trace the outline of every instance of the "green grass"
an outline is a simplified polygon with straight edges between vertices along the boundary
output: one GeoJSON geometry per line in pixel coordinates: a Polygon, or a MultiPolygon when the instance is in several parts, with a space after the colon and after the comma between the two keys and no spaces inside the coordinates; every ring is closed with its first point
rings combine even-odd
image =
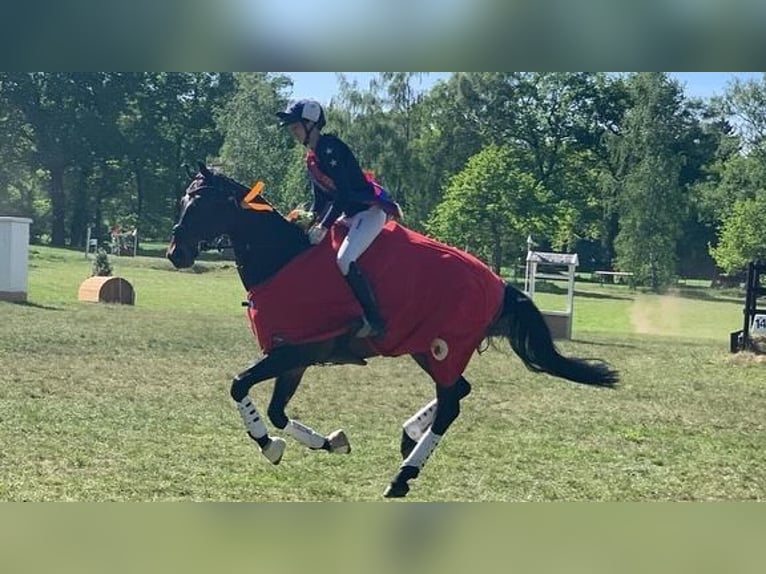
{"type": "MultiPolygon", "coordinates": [[[[242,289],[231,263],[206,260],[193,271],[177,272],[160,257],[111,258],[115,273],[129,280],[136,290],[136,307],[77,302],[78,284],[90,274],[90,261],[77,252],[32,246],[28,305],[0,303],[0,500],[233,500],[238,501],[377,500],[398,466],[400,423],[434,395],[431,383],[408,358],[373,359],[368,367],[317,367],[309,370],[287,413],[324,433],[344,427],[353,445],[348,456],[309,451],[290,439],[281,465],[271,467],[247,438],[228,391],[231,378],[259,354],[240,305],[242,289]]],[[[466,373],[475,390],[463,404],[462,412],[418,479],[411,482],[410,500],[763,500],[766,496],[765,365],[754,357],[728,355],[728,332],[740,326],[742,302],[697,287],[666,297],[643,295],[622,287],[582,283],[575,298],[573,340],[560,343],[565,353],[606,358],[623,372],[623,386],[617,391],[587,388],[528,372],[511,352],[493,348],[473,360],[466,373]]],[[[272,382],[255,386],[250,395],[264,413],[272,382]]],[[[540,293],[540,305],[556,304],[555,293],[540,293]]]]}

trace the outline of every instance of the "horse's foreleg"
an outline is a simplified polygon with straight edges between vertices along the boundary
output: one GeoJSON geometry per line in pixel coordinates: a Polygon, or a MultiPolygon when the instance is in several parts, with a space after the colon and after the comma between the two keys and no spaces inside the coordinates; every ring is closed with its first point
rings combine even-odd
{"type": "Polygon", "coordinates": [[[311,449],[317,450],[321,449],[337,453],[349,453],[350,449],[345,433],[341,430],[335,431],[326,437],[304,424],[287,416],[285,412],[286,406],[299,386],[306,367],[301,367],[281,374],[277,377],[272,396],[267,412],[270,420],[277,428],[281,429],[289,436],[311,449]]]}
{"type": "Polygon", "coordinates": [[[249,391],[251,387],[259,382],[275,377],[281,373],[297,367],[305,362],[297,348],[285,346],[277,348],[254,363],[247,369],[239,374],[234,378],[231,386],[230,393],[237,406],[248,434],[258,444],[265,457],[276,466],[281,460],[285,445],[284,440],[278,437],[270,438],[261,416],[249,397],[249,391]]]}
{"type": "MultiPolygon", "coordinates": [[[[460,413],[459,401],[470,392],[470,385],[462,376],[457,382],[449,387],[436,386],[436,406],[432,424],[427,428],[407,455],[401,465],[396,475],[384,493],[385,498],[404,497],[409,491],[408,481],[417,477],[444,434],[460,413]]],[[[427,406],[420,410],[427,410],[427,406]]]]}

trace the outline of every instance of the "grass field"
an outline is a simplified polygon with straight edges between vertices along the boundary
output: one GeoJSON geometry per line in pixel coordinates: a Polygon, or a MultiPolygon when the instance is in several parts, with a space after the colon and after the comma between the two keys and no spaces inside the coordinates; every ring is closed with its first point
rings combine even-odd
{"type": "MultiPolygon", "coordinates": [[[[136,290],[136,307],[77,302],[77,287],[90,273],[90,262],[79,252],[36,246],[30,248],[29,304],[0,304],[0,500],[81,500],[350,501],[378,500],[399,464],[398,445],[401,423],[434,394],[430,383],[409,358],[373,359],[368,367],[317,367],[309,370],[287,413],[323,432],[344,427],[353,445],[350,456],[311,452],[290,439],[281,465],[271,467],[247,438],[228,391],[231,378],[259,354],[240,305],[242,289],[232,263],[208,261],[181,273],[158,257],[111,258],[115,273],[129,280],[136,290]]],[[[728,332],[741,326],[742,295],[688,287],[664,296],[642,294],[621,286],[580,283],[576,289],[573,340],[559,344],[566,353],[607,359],[623,372],[620,390],[590,389],[527,371],[504,344],[473,359],[466,373],[475,390],[412,489],[407,500],[528,501],[764,500],[766,496],[766,415],[766,364],[753,355],[728,355],[728,332]]],[[[267,382],[255,387],[250,394],[263,413],[272,384],[267,382]]],[[[560,304],[562,296],[543,292],[538,300],[543,308],[560,304]]]]}

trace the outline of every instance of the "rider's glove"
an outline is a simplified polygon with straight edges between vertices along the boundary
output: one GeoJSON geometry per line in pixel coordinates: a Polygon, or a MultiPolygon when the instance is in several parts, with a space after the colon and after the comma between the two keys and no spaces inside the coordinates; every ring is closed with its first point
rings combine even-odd
{"type": "Polygon", "coordinates": [[[308,231],[308,237],[309,241],[312,245],[316,245],[322,241],[327,233],[327,229],[320,225],[313,225],[308,231]]]}

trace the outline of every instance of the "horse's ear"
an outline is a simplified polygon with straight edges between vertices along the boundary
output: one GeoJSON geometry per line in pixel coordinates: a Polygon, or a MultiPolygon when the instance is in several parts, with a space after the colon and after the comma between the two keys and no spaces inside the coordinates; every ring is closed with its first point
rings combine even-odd
{"type": "Polygon", "coordinates": [[[204,177],[210,177],[212,174],[207,167],[204,162],[199,161],[198,163],[199,171],[204,177]]]}

